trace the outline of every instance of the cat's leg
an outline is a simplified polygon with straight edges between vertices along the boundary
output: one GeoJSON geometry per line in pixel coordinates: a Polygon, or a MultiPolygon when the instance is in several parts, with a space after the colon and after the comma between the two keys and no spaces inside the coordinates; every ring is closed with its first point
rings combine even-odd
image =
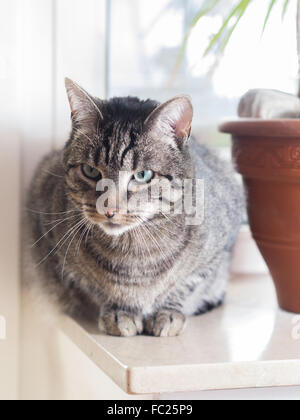
{"type": "Polygon", "coordinates": [[[203,314],[221,305],[225,297],[229,276],[229,267],[232,253],[228,251],[224,251],[215,258],[214,263],[200,274],[195,274],[188,277],[174,290],[170,294],[164,304],[164,308],[160,310],[145,321],[145,332],[151,335],[158,336],[176,336],[182,333],[186,324],[186,318],[190,316],[203,314]]]}
{"type": "Polygon", "coordinates": [[[198,283],[191,294],[186,297],[183,306],[184,313],[189,316],[196,316],[204,314],[220,306],[224,301],[226,295],[230,274],[231,252],[224,251],[220,260],[218,259],[215,269],[213,271],[201,274],[198,283]]]}
{"type": "Polygon", "coordinates": [[[230,275],[230,266],[232,255],[232,251],[224,250],[221,254],[220,259],[217,259],[215,269],[205,276],[203,280],[200,281],[194,291],[184,303],[184,312],[190,316],[196,316],[204,314],[217,308],[222,305],[225,299],[230,275]]]}
{"type": "Polygon", "coordinates": [[[299,98],[293,95],[274,90],[262,89],[255,89],[249,91],[241,98],[238,109],[238,115],[243,118],[261,118],[265,119],[288,118],[300,118],[300,102],[299,98]]]}
{"type": "Polygon", "coordinates": [[[130,337],[142,334],[144,328],[143,325],[143,316],[127,312],[126,311],[109,307],[106,307],[101,310],[101,314],[98,323],[100,331],[106,334],[114,336],[130,337]]]}
{"type": "Polygon", "coordinates": [[[150,335],[153,335],[157,337],[171,337],[180,335],[183,331],[186,324],[186,318],[184,314],[179,311],[171,309],[165,309],[158,312],[154,315],[146,319],[145,324],[145,332],[150,335]]]}

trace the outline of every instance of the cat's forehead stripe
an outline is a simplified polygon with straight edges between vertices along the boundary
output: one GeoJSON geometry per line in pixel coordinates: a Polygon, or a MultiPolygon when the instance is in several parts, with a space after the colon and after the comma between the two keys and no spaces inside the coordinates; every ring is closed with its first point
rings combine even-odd
{"type": "Polygon", "coordinates": [[[121,167],[125,166],[124,165],[124,162],[127,154],[135,147],[136,143],[136,134],[135,134],[133,129],[131,129],[129,134],[130,140],[129,144],[125,149],[122,154],[121,159],[121,167]]]}
{"type": "Polygon", "coordinates": [[[97,148],[94,155],[94,163],[95,167],[98,167],[99,163],[101,150],[100,147],[97,147],[97,148]]]}
{"type": "Polygon", "coordinates": [[[109,137],[105,137],[103,143],[103,144],[105,151],[105,161],[108,166],[109,163],[110,146],[110,141],[109,137]]]}

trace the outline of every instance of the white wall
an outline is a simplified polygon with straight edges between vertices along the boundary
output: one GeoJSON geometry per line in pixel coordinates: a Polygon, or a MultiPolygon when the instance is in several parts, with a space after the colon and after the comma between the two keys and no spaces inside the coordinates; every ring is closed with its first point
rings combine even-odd
{"type": "Polygon", "coordinates": [[[35,166],[42,156],[54,147],[61,147],[67,139],[70,128],[70,112],[64,88],[64,79],[67,75],[97,96],[104,97],[105,91],[105,0],[18,0],[18,29],[19,43],[18,57],[19,71],[18,75],[20,100],[20,114],[23,151],[23,178],[26,186],[30,178],[35,166]]]}
{"type": "Polygon", "coordinates": [[[17,90],[16,86],[17,56],[17,25],[16,0],[2,0],[0,4],[0,108],[0,201],[0,230],[1,234],[0,241],[0,315],[6,322],[6,340],[0,340],[0,399],[14,399],[18,393],[19,308],[19,204],[20,154],[20,147],[18,127],[16,119],[17,109],[17,90]]]}
{"type": "MultiPolygon", "coordinates": [[[[61,147],[67,139],[70,128],[70,112],[64,88],[64,76],[71,77],[94,94],[103,98],[105,94],[105,0],[1,0],[0,21],[0,76],[1,98],[5,98],[5,106],[1,104],[0,123],[1,149],[0,180],[2,204],[1,219],[5,241],[0,239],[0,259],[4,261],[0,266],[0,315],[5,315],[9,323],[9,340],[0,343],[0,398],[38,398],[42,396],[50,398],[58,396],[57,387],[63,386],[65,377],[53,377],[52,366],[59,365],[63,344],[59,347],[54,342],[49,345],[51,338],[43,335],[43,326],[36,322],[39,314],[31,310],[32,304],[26,307],[22,298],[20,336],[21,344],[20,353],[21,377],[17,378],[19,357],[18,353],[19,285],[18,271],[19,257],[17,253],[19,246],[18,228],[19,211],[24,212],[24,204],[20,205],[20,194],[23,200],[35,167],[42,157],[52,149],[61,147]],[[1,141],[5,135],[6,142],[1,141]],[[20,182],[21,195],[18,188],[20,182]]],[[[67,390],[62,389],[61,396],[66,395],[67,390]]],[[[20,275],[24,277],[24,264],[20,275]]],[[[70,351],[66,347],[66,355],[70,351]]]]}

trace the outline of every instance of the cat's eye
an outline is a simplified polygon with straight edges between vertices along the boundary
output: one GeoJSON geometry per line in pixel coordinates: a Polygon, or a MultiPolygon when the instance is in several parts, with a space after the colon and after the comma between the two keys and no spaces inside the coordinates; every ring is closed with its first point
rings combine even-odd
{"type": "Polygon", "coordinates": [[[147,170],[139,172],[134,175],[135,181],[140,184],[144,184],[148,183],[153,179],[154,175],[153,171],[149,170],[147,170]]]}
{"type": "Polygon", "coordinates": [[[86,164],[83,164],[82,167],[82,172],[84,176],[92,180],[97,181],[101,180],[102,178],[101,172],[95,168],[90,166],[86,164]]]}

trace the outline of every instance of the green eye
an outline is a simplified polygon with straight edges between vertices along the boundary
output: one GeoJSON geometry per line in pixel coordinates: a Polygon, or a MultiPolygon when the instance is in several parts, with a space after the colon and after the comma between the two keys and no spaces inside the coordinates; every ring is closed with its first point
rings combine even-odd
{"type": "Polygon", "coordinates": [[[101,173],[97,169],[90,166],[86,164],[83,164],[82,167],[82,171],[84,176],[90,179],[97,181],[99,181],[102,177],[101,173]]]}
{"type": "Polygon", "coordinates": [[[153,179],[154,175],[153,171],[149,170],[147,170],[139,172],[134,175],[135,180],[140,184],[144,184],[148,183],[153,179]]]}

